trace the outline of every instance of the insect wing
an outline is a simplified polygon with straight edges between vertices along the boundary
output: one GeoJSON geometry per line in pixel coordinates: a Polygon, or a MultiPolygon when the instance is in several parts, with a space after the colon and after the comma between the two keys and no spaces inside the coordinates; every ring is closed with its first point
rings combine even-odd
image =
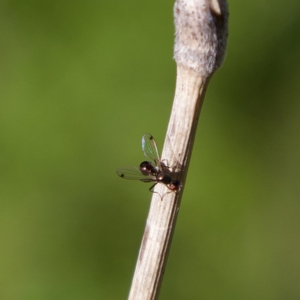
{"type": "Polygon", "coordinates": [[[142,140],[142,149],[144,153],[145,156],[151,161],[155,163],[157,166],[160,160],[156,143],[154,138],[151,134],[147,133],[143,135],[142,140]]]}
{"type": "Polygon", "coordinates": [[[142,174],[138,167],[123,167],[116,170],[117,174],[122,178],[132,180],[139,180],[145,182],[151,182],[156,180],[155,177],[148,175],[146,175],[142,174]]]}

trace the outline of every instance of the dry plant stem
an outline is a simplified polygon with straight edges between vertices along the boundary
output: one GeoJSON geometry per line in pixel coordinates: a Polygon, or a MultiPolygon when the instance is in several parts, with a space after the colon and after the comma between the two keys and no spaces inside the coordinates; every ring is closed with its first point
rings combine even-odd
{"type": "MultiPolygon", "coordinates": [[[[175,51],[175,59],[177,63],[177,76],[175,96],[162,155],[162,159],[166,159],[169,166],[177,166],[181,169],[177,177],[184,186],[201,108],[208,83],[213,73],[221,64],[225,52],[227,32],[227,6],[225,0],[177,0],[174,7],[176,32],[175,51]]],[[[157,298],[177,217],[179,209],[183,188],[177,193],[171,192],[162,184],[158,184],[153,195],[149,213],[129,296],[128,300],[152,300],[157,298]]]]}
{"type": "MultiPolygon", "coordinates": [[[[159,289],[175,224],[179,210],[180,201],[183,190],[183,187],[179,193],[170,193],[164,185],[161,184],[156,187],[155,192],[152,197],[151,205],[142,242],[131,289],[129,299],[156,299],[159,289]],[[164,195],[162,200],[160,195],[164,195]]],[[[168,162],[170,166],[179,164],[182,171],[179,178],[184,186],[188,163],[196,130],[197,122],[204,96],[207,81],[205,81],[195,72],[180,66],[177,69],[177,80],[175,97],[165,145],[162,154],[162,158],[168,158],[168,162]],[[175,157],[175,153],[180,155],[175,157]]]]}

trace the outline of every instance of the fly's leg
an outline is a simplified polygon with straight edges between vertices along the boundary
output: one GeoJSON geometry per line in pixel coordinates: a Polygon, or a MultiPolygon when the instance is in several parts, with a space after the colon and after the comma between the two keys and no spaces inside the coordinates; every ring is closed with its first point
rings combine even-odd
{"type": "Polygon", "coordinates": [[[158,192],[154,192],[153,188],[154,190],[154,188],[157,184],[157,182],[153,184],[149,189],[149,191],[153,193],[157,193],[158,192]]]}
{"type": "Polygon", "coordinates": [[[149,189],[150,192],[155,193],[157,193],[160,197],[162,201],[163,198],[159,193],[154,191],[154,187],[156,186],[158,182],[156,182],[156,183],[152,185],[149,189]]]}

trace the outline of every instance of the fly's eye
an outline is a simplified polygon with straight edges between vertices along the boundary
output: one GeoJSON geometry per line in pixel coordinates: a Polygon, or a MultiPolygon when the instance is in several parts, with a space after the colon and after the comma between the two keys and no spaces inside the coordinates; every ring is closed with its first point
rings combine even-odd
{"type": "Polygon", "coordinates": [[[178,180],[173,180],[172,183],[172,185],[179,187],[180,185],[180,181],[178,180]]]}
{"type": "Polygon", "coordinates": [[[180,185],[180,181],[178,180],[172,180],[169,186],[169,189],[175,191],[179,189],[180,185]]]}

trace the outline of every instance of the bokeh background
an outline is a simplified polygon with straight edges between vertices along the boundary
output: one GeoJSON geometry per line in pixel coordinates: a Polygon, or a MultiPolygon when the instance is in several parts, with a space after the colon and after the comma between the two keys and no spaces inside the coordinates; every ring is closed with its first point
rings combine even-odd
{"type": "MultiPolygon", "coordinates": [[[[141,149],[141,136],[149,131],[162,147],[173,100],[176,68],[173,59],[173,1],[110,1],[7,0],[0,3],[0,220],[0,300],[126,299],[128,294],[151,197],[147,184],[119,179],[115,172],[119,166],[137,165],[144,159],[141,149]]],[[[203,107],[179,216],[159,299],[259,299],[263,300],[300,299],[300,185],[299,181],[300,113],[300,4],[299,0],[279,1],[246,1],[230,0],[230,31],[227,56],[224,64],[211,81],[203,107]]]]}

